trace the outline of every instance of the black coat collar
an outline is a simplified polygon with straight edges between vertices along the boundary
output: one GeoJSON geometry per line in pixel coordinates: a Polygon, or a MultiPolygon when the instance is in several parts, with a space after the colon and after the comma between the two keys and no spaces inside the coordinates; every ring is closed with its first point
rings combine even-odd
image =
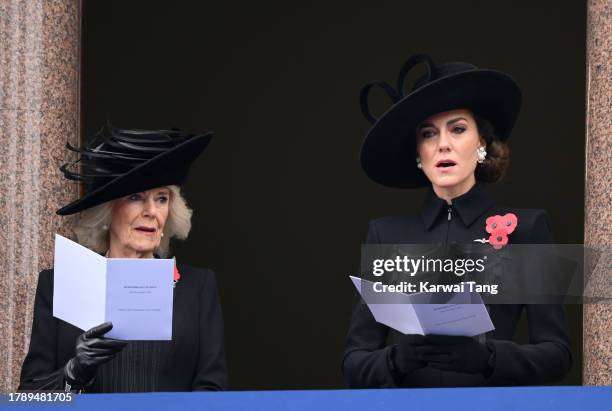
{"type": "MultiPolygon", "coordinates": [[[[489,196],[483,183],[477,182],[469,191],[462,195],[453,199],[451,206],[466,227],[471,225],[474,221],[495,203],[489,196]]],[[[445,200],[438,197],[431,187],[428,191],[424,204],[421,211],[421,217],[427,230],[431,228],[442,212],[448,210],[448,206],[445,200]]]]}

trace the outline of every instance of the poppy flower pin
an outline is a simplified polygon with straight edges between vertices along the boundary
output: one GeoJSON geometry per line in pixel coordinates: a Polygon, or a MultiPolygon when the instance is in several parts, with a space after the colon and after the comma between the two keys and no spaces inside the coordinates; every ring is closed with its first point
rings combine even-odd
{"type": "Polygon", "coordinates": [[[175,287],[177,282],[180,280],[180,276],[181,277],[177,267],[176,258],[173,258],[174,262],[173,281],[173,287],[175,287]]]}
{"type": "Polygon", "coordinates": [[[497,215],[487,217],[486,222],[486,231],[491,235],[487,238],[473,240],[482,243],[489,243],[496,249],[500,249],[508,244],[508,235],[512,233],[516,228],[518,224],[518,219],[516,215],[512,213],[508,213],[503,216],[497,215]]]}

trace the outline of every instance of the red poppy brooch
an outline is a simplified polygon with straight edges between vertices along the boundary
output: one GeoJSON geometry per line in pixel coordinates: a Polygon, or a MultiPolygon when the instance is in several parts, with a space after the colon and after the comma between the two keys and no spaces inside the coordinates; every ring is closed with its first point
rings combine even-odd
{"type": "Polygon", "coordinates": [[[508,244],[508,235],[512,233],[516,228],[518,223],[518,219],[516,215],[512,213],[508,213],[503,216],[497,215],[488,217],[486,220],[486,230],[491,236],[487,239],[477,239],[473,241],[484,243],[489,243],[496,249],[500,249],[508,244]]]}
{"type": "Polygon", "coordinates": [[[175,287],[177,282],[180,280],[180,276],[181,277],[177,267],[176,259],[174,258],[173,257],[174,263],[173,282],[173,286],[175,287]]]}

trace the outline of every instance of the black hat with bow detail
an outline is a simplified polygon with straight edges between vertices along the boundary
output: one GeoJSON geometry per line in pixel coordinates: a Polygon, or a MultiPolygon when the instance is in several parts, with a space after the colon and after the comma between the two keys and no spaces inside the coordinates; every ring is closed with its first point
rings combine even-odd
{"type": "Polygon", "coordinates": [[[430,185],[429,181],[422,171],[416,167],[416,127],[426,118],[434,114],[455,109],[467,109],[489,121],[493,126],[496,136],[503,141],[509,137],[520,110],[521,102],[521,94],[519,86],[508,74],[493,70],[480,69],[471,64],[458,62],[435,65],[429,56],[422,54],[410,57],[400,71],[396,90],[384,81],[374,81],[367,84],[361,89],[360,102],[362,113],[373,125],[366,136],[361,149],[361,165],[368,176],[376,182],[386,186],[400,188],[416,188],[430,185]],[[384,114],[377,118],[370,112],[368,100],[369,93],[374,86],[382,88],[394,103],[384,114]],[[405,77],[412,68],[421,63],[425,65],[427,70],[426,75],[417,80],[409,94],[405,94],[405,77]]]}
{"type": "Polygon", "coordinates": [[[60,215],[69,215],[130,194],[158,187],[182,184],[187,178],[190,166],[193,162],[207,146],[213,136],[212,132],[201,134],[190,134],[175,130],[134,130],[120,129],[107,125],[84,147],[76,148],[67,143],[67,149],[80,154],[79,158],[60,167],[65,177],[71,180],[80,181],[85,185],[86,193],[83,197],[59,209],[56,213],[60,215]],[[72,170],[81,166],[81,172],[72,170]]]}

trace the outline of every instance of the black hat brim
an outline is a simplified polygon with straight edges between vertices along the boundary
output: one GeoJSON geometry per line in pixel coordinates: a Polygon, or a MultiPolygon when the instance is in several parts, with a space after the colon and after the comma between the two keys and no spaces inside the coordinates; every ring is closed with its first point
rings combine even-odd
{"type": "Polygon", "coordinates": [[[57,215],[70,215],[101,204],[130,194],[168,185],[180,185],[186,181],[190,167],[193,162],[209,144],[215,133],[210,132],[192,138],[156,156],[73,202],[56,211],[57,215]]]}
{"type": "Polygon", "coordinates": [[[376,121],[365,137],[361,150],[361,165],[368,176],[376,182],[386,186],[400,188],[414,188],[426,186],[430,184],[423,172],[416,167],[416,128],[421,121],[434,114],[455,109],[465,108],[486,119],[492,124],[497,137],[504,141],[509,137],[518,116],[521,104],[521,90],[511,76],[498,71],[477,69],[440,78],[414,91],[396,103],[376,121]]]}

